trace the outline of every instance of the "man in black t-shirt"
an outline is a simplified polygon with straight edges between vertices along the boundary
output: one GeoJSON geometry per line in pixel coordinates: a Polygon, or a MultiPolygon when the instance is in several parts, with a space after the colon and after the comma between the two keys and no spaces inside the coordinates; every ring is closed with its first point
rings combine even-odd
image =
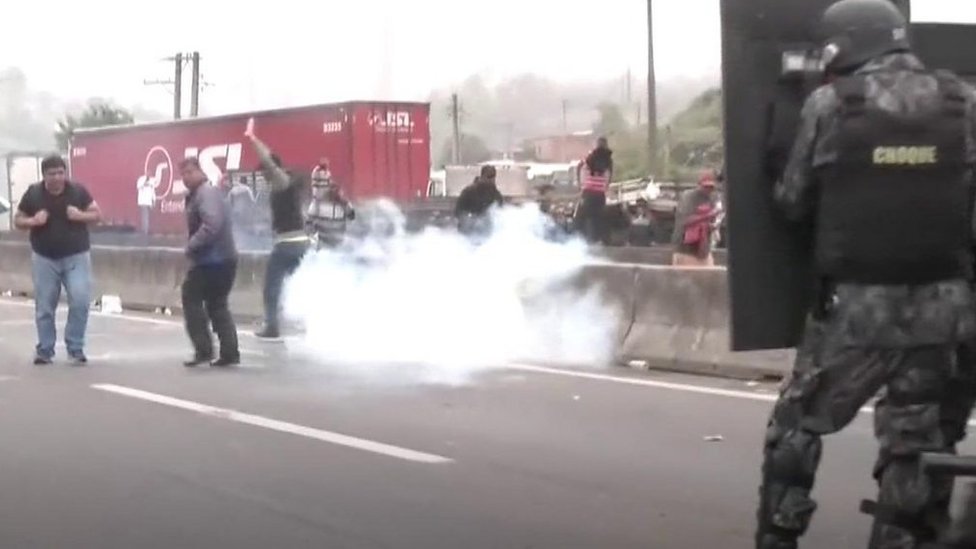
{"type": "Polygon", "coordinates": [[[29,230],[32,250],[32,266],[38,339],[34,364],[39,365],[50,364],[54,356],[57,336],[55,314],[63,285],[67,293],[69,308],[65,332],[65,345],[74,365],[83,365],[87,363],[84,347],[92,285],[89,230],[87,225],[97,223],[101,216],[98,206],[89,193],[82,185],[68,181],[65,161],[58,155],[46,157],[40,164],[44,181],[31,185],[20,200],[14,222],[18,229],[29,230]]]}

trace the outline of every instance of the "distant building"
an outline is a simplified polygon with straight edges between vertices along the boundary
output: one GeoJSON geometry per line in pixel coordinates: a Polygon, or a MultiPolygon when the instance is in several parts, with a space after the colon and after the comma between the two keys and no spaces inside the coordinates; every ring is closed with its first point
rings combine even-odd
{"type": "Polygon", "coordinates": [[[568,163],[583,159],[594,146],[596,137],[590,130],[583,132],[577,132],[567,135],[542,137],[525,140],[525,150],[533,156],[538,162],[553,163],[568,163]]]}

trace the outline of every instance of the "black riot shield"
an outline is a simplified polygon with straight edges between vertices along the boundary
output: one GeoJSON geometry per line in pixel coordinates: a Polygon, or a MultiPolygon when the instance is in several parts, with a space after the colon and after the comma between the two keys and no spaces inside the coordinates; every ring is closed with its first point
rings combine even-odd
{"type": "Polygon", "coordinates": [[[928,67],[932,68],[949,70],[958,74],[972,83],[976,84],[976,31],[976,25],[936,23],[920,23],[912,25],[911,32],[912,45],[915,52],[928,67]]]}
{"type": "MultiPolygon", "coordinates": [[[[722,0],[724,122],[729,242],[728,268],[731,306],[731,339],[733,351],[786,348],[797,345],[816,285],[809,256],[812,243],[810,227],[798,227],[781,220],[772,203],[772,187],[780,176],[792,147],[804,98],[820,84],[818,24],[821,15],[835,0],[722,0]]],[[[891,0],[908,14],[910,0],[891,0]]]]}
{"type": "Polygon", "coordinates": [[[809,238],[779,218],[773,206],[772,191],[774,182],[781,172],[793,141],[803,101],[816,84],[807,75],[807,63],[819,46],[814,23],[833,0],[721,0],[723,63],[724,125],[727,217],[729,242],[728,272],[730,292],[732,349],[738,351],[794,347],[797,343],[812,292],[813,281],[808,250],[809,238]]]}

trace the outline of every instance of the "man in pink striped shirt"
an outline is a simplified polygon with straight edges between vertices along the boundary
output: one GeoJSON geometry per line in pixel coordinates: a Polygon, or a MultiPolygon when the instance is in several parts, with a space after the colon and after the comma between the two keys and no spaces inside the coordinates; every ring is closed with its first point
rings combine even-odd
{"type": "Polygon", "coordinates": [[[600,137],[595,148],[577,168],[577,178],[580,182],[581,188],[581,196],[575,218],[576,227],[583,235],[589,243],[606,242],[608,237],[605,220],[606,194],[613,175],[613,165],[612,152],[605,137],[600,137]]]}

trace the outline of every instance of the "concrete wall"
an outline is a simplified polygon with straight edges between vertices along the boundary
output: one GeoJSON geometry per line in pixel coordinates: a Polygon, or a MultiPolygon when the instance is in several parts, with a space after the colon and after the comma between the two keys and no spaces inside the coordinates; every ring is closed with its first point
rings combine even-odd
{"type": "MultiPolygon", "coordinates": [[[[583,290],[598,288],[606,301],[615,305],[622,313],[616,332],[620,363],[645,363],[652,368],[744,378],[780,377],[788,371],[791,360],[790,352],[730,353],[728,336],[729,316],[725,268],[701,269],[679,269],[662,266],[606,263],[590,265],[583,269],[573,282],[573,287],[583,290]]],[[[141,249],[97,246],[92,250],[95,282],[95,295],[111,294],[120,296],[126,308],[151,309],[167,306],[178,311],[180,304],[180,287],[187,265],[179,249],[149,248],[141,249]]],[[[240,316],[257,317],[262,314],[261,292],[266,255],[242,254],[231,309],[240,316]]],[[[32,289],[29,248],[22,242],[0,241],[0,290],[29,295],[32,289]]]]}
{"type": "MultiPolygon", "coordinates": [[[[642,265],[671,265],[672,250],[670,246],[655,246],[653,247],[599,247],[592,250],[593,255],[602,260],[609,262],[642,265]]],[[[94,231],[91,236],[93,244],[97,246],[118,246],[134,248],[165,248],[182,249],[187,239],[183,236],[148,236],[132,233],[106,232],[94,231]]],[[[28,238],[27,233],[19,231],[0,232],[0,241],[7,241],[26,242],[28,238]]],[[[727,258],[726,250],[721,249],[714,252],[715,260],[718,265],[725,265],[727,258]]],[[[270,239],[266,247],[270,248],[270,239]]]]}
{"type": "MultiPolygon", "coordinates": [[[[138,249],[123,247],[96,246],[92,250],[94,297],[107,294],[120,296],[125,308],[151,310],[164,307],[179,310],[181,301],[181,285],[188,264],[179,249],[150,248],[138,249]]],[[[232,309],[243,317],[259,317],[262,313],[261,293],[266,256],[242,253],[234,292],[232,296],[232,309]]],[[[31,295],[32,289],[30,258],[31,252],[27,245],[15,242],[0,242],[0,291],[11,291],[16,294],[31,295]]]]}

